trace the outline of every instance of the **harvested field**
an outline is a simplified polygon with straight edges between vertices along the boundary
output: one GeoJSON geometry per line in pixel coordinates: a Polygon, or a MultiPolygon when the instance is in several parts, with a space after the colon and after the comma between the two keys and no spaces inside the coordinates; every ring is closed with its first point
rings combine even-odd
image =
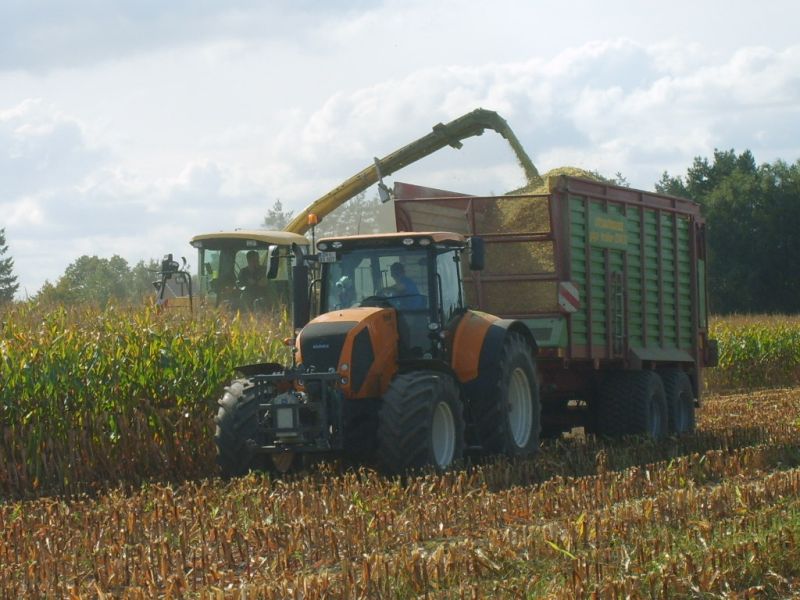
{"type": "Polygon", "coordinates": [[[797,317],[736,317],[713,320],[712,335],[720,338],[721,367],[707,372],[712,394],[700,411],[697,434],[656,443],[636,439],[609,441],[581,437],[546,443],[534,461],[489,463],[448,474],[402,481],[383,478],[370,471],[342,474],[323,467],[285,482],[252,476],[227,483],[214,478],[212,431],[215,394],[235,364],[280,357],[282,346],[266,332],[283,330],[279,322],[238,320],[214,312],[191,319],[136,310],[38,312],[24,307],[4,314],[0,347],[0,382],[0,598],[39,597],[329,598],[342,597],[592,597],[784,597],[800,593],[800,388],[763,389],[800,382],[797,317]],[[730,396],[713,390],[746,390],[730,396]]]}
{"type": "Polygon", "coordinates": [[[430,475],[402,482],[364,471],[340,476],[322,470],[285,482],[252,476],[227,483],[216,480],[144,487],[70,499],[46,498],[0,505],[0,597],[205,597],[209,598],[462,597],[640,597],[783,597],[800,592],[800,388],[711,397],[699,415],[698,434],[657,443],[629,440],[608,443],[589,438],[549,443],[535,460],[515,463],[499,462],[440,476],[430,475]]]}

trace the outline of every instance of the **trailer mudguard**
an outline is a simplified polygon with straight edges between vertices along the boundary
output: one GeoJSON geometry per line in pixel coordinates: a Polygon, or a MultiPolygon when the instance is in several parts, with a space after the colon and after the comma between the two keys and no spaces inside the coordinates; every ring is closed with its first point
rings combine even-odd
{"type": "Polygon", "coordinates": [[[455,330],[453,337],[451,363],[454,372],[469,397],[491,393],[496,385],[499,374],[499,363],[507,336],[512,332],[518,333],[529,343],[534,357],[539,349],[528,327],[519,320],[505,319],[477,311],[468,311],[460,321],[455,330]]]}

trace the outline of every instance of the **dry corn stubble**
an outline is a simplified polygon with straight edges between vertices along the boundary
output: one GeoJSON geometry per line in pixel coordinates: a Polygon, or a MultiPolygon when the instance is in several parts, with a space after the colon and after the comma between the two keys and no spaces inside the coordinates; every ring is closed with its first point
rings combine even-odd
{"type": "Polygon", "coordinates": [[[548,444],[536,460],[516,463],[498,462],[442,476],[422,476],[403,483],[367,471],[342,475],[324,471],[282,482],[252,476],[225,484],[213,481],[178,485],[148,485],[129,495],[119,490],[93,498],[8,503],[0,507],[0,588],[5,596],[110,594],[117,597],[198,595],[230,597],[414,597],[421,594],[443,597],[531,594],[558,597],[683,595],[700,593],[721,594],[763,585],[770,571],[778,576],[766,584],[773,595],[790,594],[800,557],[800,428],[785,417],[800,414],[800,390],[792,389],[710,399],[700,418],[698,435],[656,444],[633,440],[611,443],[591,439],[548,444]]]}

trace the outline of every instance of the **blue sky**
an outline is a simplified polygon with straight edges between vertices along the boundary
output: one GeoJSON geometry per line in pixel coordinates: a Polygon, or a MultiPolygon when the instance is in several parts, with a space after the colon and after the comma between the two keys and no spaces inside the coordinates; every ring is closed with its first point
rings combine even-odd
{"type": "MultiPolygon", "coordinates": [[[[0,218],[24,293],[34,294],[46,279],[55,280],[80,254],[120,255],[132,262],[169,253],[190,254],[187,240],[196,232],[257,225],[276,198],[296,211],[378,157],[479,106],[498,111],[508,121],[541,171],[565,164],[625,175],[634,186],[650,189],[664,170],[681,174],[696,155],[709,156],[715,148],[751,149],[759,162],[800,159],[800,6],[795,2],[648,2],[423,1],[255,2],[78,0],[69,2],[7,0],[0,5],[0,218]]],[[[503,140],[487,135],[467,141],[462,151],[446,150],[395,175],[400,180],[475,193],[502,192],[519,186],[522,176],[503,140]]]]}

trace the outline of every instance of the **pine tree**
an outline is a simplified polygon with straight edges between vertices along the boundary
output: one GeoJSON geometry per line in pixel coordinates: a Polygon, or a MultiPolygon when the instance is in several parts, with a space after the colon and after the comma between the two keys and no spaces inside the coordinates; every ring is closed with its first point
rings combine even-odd
{"type": "Polygon", "coordinates": [[[1,258],[7,253],[8,249],[5,238],[5,229],[0,227],[0,304],[6,303],[12,301],[19,286],[17,282],[17,278],[13,273],[13,260],[11,257],[5,258],[1,258]]]}
{"type": "Polygon", "coordinates": [[[271,230],[281,230],[286,227],[292,218],[292,211],[283,209],[283,205],[280,199],[276,199],[272,208],[269,209],[262,223],[262,227],[271,230]]]}

